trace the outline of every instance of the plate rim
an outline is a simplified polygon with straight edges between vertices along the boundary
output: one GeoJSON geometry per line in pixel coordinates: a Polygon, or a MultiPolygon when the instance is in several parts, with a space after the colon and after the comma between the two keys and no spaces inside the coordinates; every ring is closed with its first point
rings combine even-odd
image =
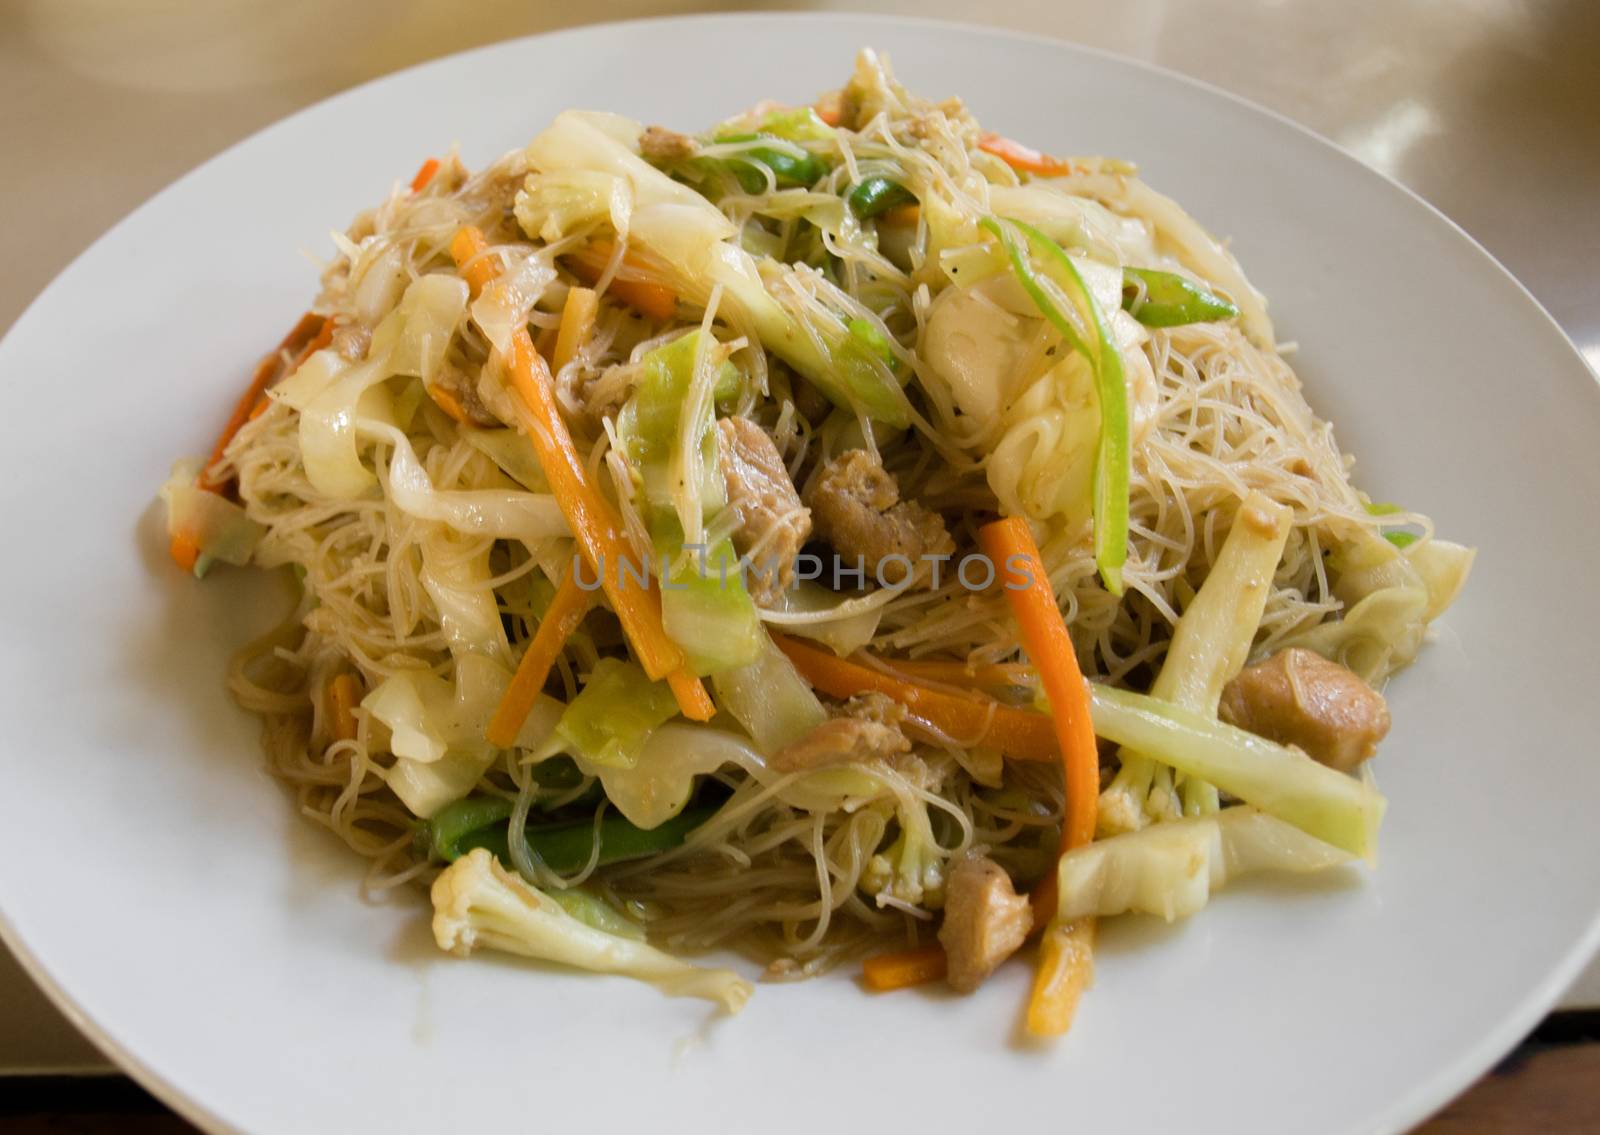
{"type": "MultiPolygon", "coordinates": [[[[1288,128],[1400,195],[1472,249],[1555,334],[1597,388],[1600,374],[1562,326],[1514,273],[1449,215],[1385,171],[1373,167],[1330,138],[1276,110],[1203,79],[1154,62],[1057,36],[951,19],[864,12],[738,11],[710,12],[599,21],[497,40],[421,61],[349,86],[263,125],[186,170],[121,215],[46,283],[0,336],[0,362],[14,334],[77,266],[159,201],[259,139],[381,84],[517,44],[672,24],[824,24],[932,29],[1018,43],[1045,45],[1053,50],[1094,57],[1143,72],[1160,80],[1199,90],[1288,128]]],[[[1465,1053],[1380,1107],[1370,1118],[1373,1131],[1404,1131],[1439,1111],[1527,1035],[1600,949],[1600,903],[1597,899],[1586,928],[1503,1019],[1474,1042],[1465,1053]]],[[[86,1007],[79,1004],[32,949],[0,905],[0,938],[26,975],[66,1019],[120,1070],[183,1118],[209,1133],[245,1131],[180,1089],[105,1030],[86,1007]]]]}

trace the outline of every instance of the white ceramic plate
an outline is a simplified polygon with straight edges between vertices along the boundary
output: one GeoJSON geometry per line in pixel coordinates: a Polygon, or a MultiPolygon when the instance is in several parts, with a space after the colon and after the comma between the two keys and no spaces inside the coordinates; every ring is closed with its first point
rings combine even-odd
{"type": "Polygon", "coordinates": [[[1096,53],[973,29],[880,20],[735,17],[601,27],[506,44],[424,66],[346,94],[273,127],[189,175],[127,219],[54,282],[0,346],[11,425],[0,466],[6,538],[0,696],[8,735],[0,759],[0,899],[6,940],[79,1025],[142,1081],[197,1122],[219,1130],[604,1129],[646,1123],[656,1130],[973,1130],[1044,1124],[1090,1130],[1369,1132],[1410,1125],[1480,1073],[1547,1009],[1593,945],[1600,862],[1590,637],[1600,618],[1592,573],[1600,528],[1600,391],[1556,326],[1488,256],[1428,206],[1292,124],[1192,82],[1096,53]],[[1127,921],[1104,932],[1095,986],[1065,1043],[1033,1053],[1010,1042],[1027,972],[1012,966],[971,999],[919,993],[869,998],[844,974],[802,986],[762,987],[742,1017],[706,1030],[703,1008],[624,981],[435,954],[419,900],[368,906],[358,896],[359,864],[304,821],[261,770],[255,724],[225,699],[221,673],[229,650],[280,611],[283,597],[236,571],[199,585],[169,569],[152,498],[173,457],[203,449],[255,359],[307,303],[316,281],[300,253],[453,141],[475,165],[525,141],[564,106],[602,107],[692,129],[766,96],[800,101],[843,79],[860,44],[886,48],[913,90],[964,96],[988,125],[1052,150],[1125,155],[1223,235],[1267,294],[1316,407],[1334,421],[1374,495],[1428,510],[1446,535],[1483,548],[1471,585],[1422,660],[1391,687],[1395,724],[1378,769],[1391,801],[1380,871],[1353,882],[1242,887],[1179,928],[1127,921]]]}

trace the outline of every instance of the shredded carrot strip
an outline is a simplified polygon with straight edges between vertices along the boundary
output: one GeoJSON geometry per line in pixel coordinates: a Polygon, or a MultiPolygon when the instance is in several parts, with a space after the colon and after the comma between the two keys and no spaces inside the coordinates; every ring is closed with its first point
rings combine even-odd
{"type": "Polygon", "coordinates": [[[481,231],[474,227],[466,226],[458,230],[452,238],[450,250],[460,275],[468,282],[470,291],[474,298],[499,275],[498,258],[489,252],[481,231]]]}
{"type": "MultiPolygon", "coordinates": [[[[816,688],[833,697],[846,698],[868,691],[880,692],[906,706],[912,714],[945,735],[972,744],[998,748],[1008,756],[1021,760],[1054,761],[1059,759],[1056,737],[1049,716],[1010,706],[978,693],[961,694],[935,689],[787,637],[772,636],[800,673],[816,688]]],[[[884,660],[890,668],[899,664],[893,660],[884,660]]]]}
{"type": "Polygon", "coordinates": [[[410,192],[415,193],[421,192],[429,184],[440,168],[440,162],[434,158],[429,158],[421,165],[410,184],[410,192]]]}
{"type": "Polygon", "coordinates": [[[328,696],[332,735],[336,741],[351,740],[357,736],[357,723],[354,710],[359,701],[359,688],[355,676],[346,671],[335,676],[330,683],[328,696]]]}
{"type": "Polygon", "coordinates": [[[1045,154],[1012,139],[993,133],[985,133],[980,136],[978,145],[980,149],[997,157],[1016,170],[1043,176],[1063,176],[1074,172],[1074,167],[1070,161],[1045,154]]]}
{"type": "MultiPolygon", "coordinates": [[[[294,353],[297,365],[315,343],[332,334],[332,322],[309,312],[304,314],[275,350],[260,360],[249,384],[236,403],[196,480],[197,487],[205,491],[222,494],[229,490],[233,478],[218,477],[214,472],[230,443],[244,425],[263,411],[266,391],[285,370],[283,359],[285,353],[294,353]]],[[[172,537],[169,543],[169,555],[182,570],[192,573],[201,551],[191,536],[181,533],[172,537]]]]}
{"type": "Polygon", "coordinates": [[[540,622],[488,727],[486,736],[489,743],[500,748],[511,747],[538,698],[563,647],[593,605],[597,593],[578,587],[576,571],[569,571],[540,622]]]}
{"type": "Polygon", "coordinates": [[[1032,667],[1020,664],[985,664],[971,665],[955,660],[895,659],[887,663],[895,670],[907,676],[955,686],[967,686],[983,689],[1009,689],[1032,686],[1036,683],[1036,674],[1032,667]]]}
{"type": "Polygon", "coordinates": [[[264,396],[256,402],[249,415],[248,420],[254,421],[266,412],[271,407],[271,399],[264,396]]]}
{"type": "Polygon", "coordinates": [[[558,372],[570,362],[588,341],[592,334],[598,310],[598,294],[588,287],[574,287],[569,290],[564,305],[557,338],[552,355],[552,370],[558,372]]]}
{"type": "Polygon", "coordinates": [[[283,369],[283,353],[288,352],[298,354],[305,344],[314,340],[327,322],[323,317],[307,312],[275,350],[259,362],[249,385],[238,401],[217,440],[198,480],[199,487],[217,493],[225,488],[229,481],[214,478],[210,470],[220,462],[229,443],[247,421],[258,400],[273,383],[283,369]]]}
{"type": "Polygon", "coordinates": [[[702,722],[710,721],[715,715],[717,709],[699,679],[687,669],[679,669],[668,675],[667,680],[683,715],[692,720],[702,722]]]}
{"type": "Polygon", "coordinates": [[[1036,545],[1024,519],[1013,517],[987,524],[978,533],[980,546],[996,565],[1004,565],[1003,592],[1017,622],[1022,642],[1033,664],[1050,705],[1064,769],[1068,809],[1063,832],[1064,850],[1081,846],[1093,840],[1099,779],[1099,761],[1087,690],[1066,625],[1056,601],[1036,545]]]}
{"type": "Polygon", "coordinates": [[[831,127],[838,127],[842,120],[842,107],[841,100],[836,98],[821,100],[813,107],[819,118],[827,125],[831,127]]]}
{"type": "Polygon", "coordinates": [[[187,573],[193,573],[200,554],[200,549],[193,539],[187,534],[181,532],[170,537],[169,554],[178,567],[187,573]]]}
{"type": "MultiPolygon", "coordinates": [[[[1036,669],[1050,707],[1060,748],[1066,793],[1061,852],[1088,844],[1094,837],[1099,777],[1099,763],[1088,694],[1071,639],[1027,521],[1013,516],[986,525],[977,532],[980,546],[993,563],[1004,565],[1003,591],[1017,623],[1022,643],[1036,669]]],[[[1050,927],[1043,942],[1027,1011],[1027,1028],[1035,1036],[1058,1036],[1069,1028],[1078,998],[1092,971],[1093,919],[1085,919],[1066,927],[1050,927]]],[[[1053,921],[1058,905],[1056,872],[1048,872],[1032,896],[1035,926],[1053,921]]]]}
{"type": "Polygon", "coordinates": [[[912,227],[918,224],[920,217],[920,206],[916,204],[905,204],[890,208],[883,213],[880,219],[880,224],[895,227],[912,227]]]}
{"type": "Polygon", "coordinates": [[[449,416],[458,423],[469,426],[473,424],[465,408],[461,402],[452,392],[438,385],[426,385],[425,390],[433,401],[449,416]]]}
{"type": "MultiPolygon", "coordinates": [[[[608,293],[649,317],[661,321],[669,320],[677,313],[677,295],[663,283],[617,277],[608,286],[608,293]]],[[[602,240],[592,243],[584,249],[568,255],[566,259],[570,270],[587,284],[592,286],[599,280],[613,253],[614,247],[611,242],[602,240]]],[[[625,252],[623,264],[631,264],[625,252]]]]}
{"type": "MultiPolygon", "coordinates": [[[[684,655],[662,626],[661,597],[652,579],[649,587],[625,586],[620,565],[632,554],[619,517],[589,478],[584,461],[572,441],[553,394],[553,380],[544,359],[536,352],[525,326],[514,331],[508,369],[512,387],[528,417],[524,424],[553,493],[588,563],[600,576],[602,587],[627,636],[637,659],[652,679],[661,680],[684,667],[684,655]]],[[[494,277],[493,261],[485,255],[486,245],[481,231],[466,225],[452,238],[451,253],[474,294],[494,277]]],[[[699,697],[686,697],[674,686],[683,713],[693,718],[709,699],[700,688],[699,697]]],[[[687,680],[699,687],[698,678],[687,680]]]]}
{"type": "Polygon", "coordinates": [[[1034,981],[1026,1009],[1025,1028],[1030,1035],[1037,1037],[1061,1036],[1070,1028],[1080,996],[1093,978],[1093,946],[1096,924],[1094,918],[1084,918],[1064,926],[1049,926],[1041,939],[1034,981]]]}
{"type": "Polygon", "coordinates": [[[933,944],[927,946],[881,954],[865,959],[862,969],[863,980],[868,989],[875,992],[886,992],[939,980],[945,976],[947,969],[947,958],[941,946],[933,944]]]}

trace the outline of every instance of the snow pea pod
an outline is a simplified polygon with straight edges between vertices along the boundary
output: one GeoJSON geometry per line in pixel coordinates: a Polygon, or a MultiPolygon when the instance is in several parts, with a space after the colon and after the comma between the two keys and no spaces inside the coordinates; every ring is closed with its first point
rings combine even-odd
{"type": "Polygon", "coordinates": [[[1164,271],[1128,267],[1123,269],[1124,281],[1121,305],[1141,323],[1151,327],[1169,327],[1195,323],[1225,320],[1238,316],[1238,310],[1233,304],[1182,276],[1164,271]]]}

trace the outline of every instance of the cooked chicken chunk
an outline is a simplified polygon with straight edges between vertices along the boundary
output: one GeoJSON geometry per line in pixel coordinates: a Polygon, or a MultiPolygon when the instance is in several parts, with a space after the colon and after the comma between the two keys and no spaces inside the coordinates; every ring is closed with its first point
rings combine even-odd
{"type": "Polygon", "coordinates": [[[934,569],[929,557],[950,557],[956,548],[941,518],[915,501],[902,501],[894,477],[866,450],[850,450],[824,465],[811,485],[807,497],[818,534],[848,561],[863,560],[871,577],[896,586],[904,580],[909,560],[912,586],[926,585],[934,569]]]}
{"type": "Polygon", "coordinates": [[[1028,897],[1016,894],[1008,874],[997,864],[985,856],[969,855],[957,862],[947,881],[943,923],[938,936],[947,956],[949,985],[963,993],[974,991],[1000,964],[1023,944],[1032,927],[1032,912],[1028,897]]]}
{"type": "Polygon", "coordinates": [[[880,760],[895,764],[911,750],[911,744],[899,727],[906,714],[904,707],[881,694],[869,693],[852,699],[844,708],[844,715],[832,718],[773,756],[770,763],[774,769],[784,772],[806,770],[850,762],[859,763],[880,760]]]}
{"type": "Polygon", "coordinates": [[[655,165],[667,165],[693,158],[700,148],[693,138],[660,126],[650,126],[644,131],[639,140],[641,157],[655,165]]]}
{"type": "Polygon", "coordinates": [[[1298,746],[1319,762],[1348,773],[1372,756],[1391,725],[1385,699],[1352,671],[1307,649],[1289,648],[1241,672],[1223,690],[1218,715],[1227,722],[1277,742],[1298,746]]]}
{"type": "Polygon", "coordinates": [[[772,438],[755,422],[741,418],[722,418],[717,423],[721,467],[730,507],[734,509],[740,523],[731,536],[740,555],[754,553],[748,578],[751,591],[758,603],[769,603],[792,584],[796,554],[811,531],[811,513],[804,507],[772,438]]]}

